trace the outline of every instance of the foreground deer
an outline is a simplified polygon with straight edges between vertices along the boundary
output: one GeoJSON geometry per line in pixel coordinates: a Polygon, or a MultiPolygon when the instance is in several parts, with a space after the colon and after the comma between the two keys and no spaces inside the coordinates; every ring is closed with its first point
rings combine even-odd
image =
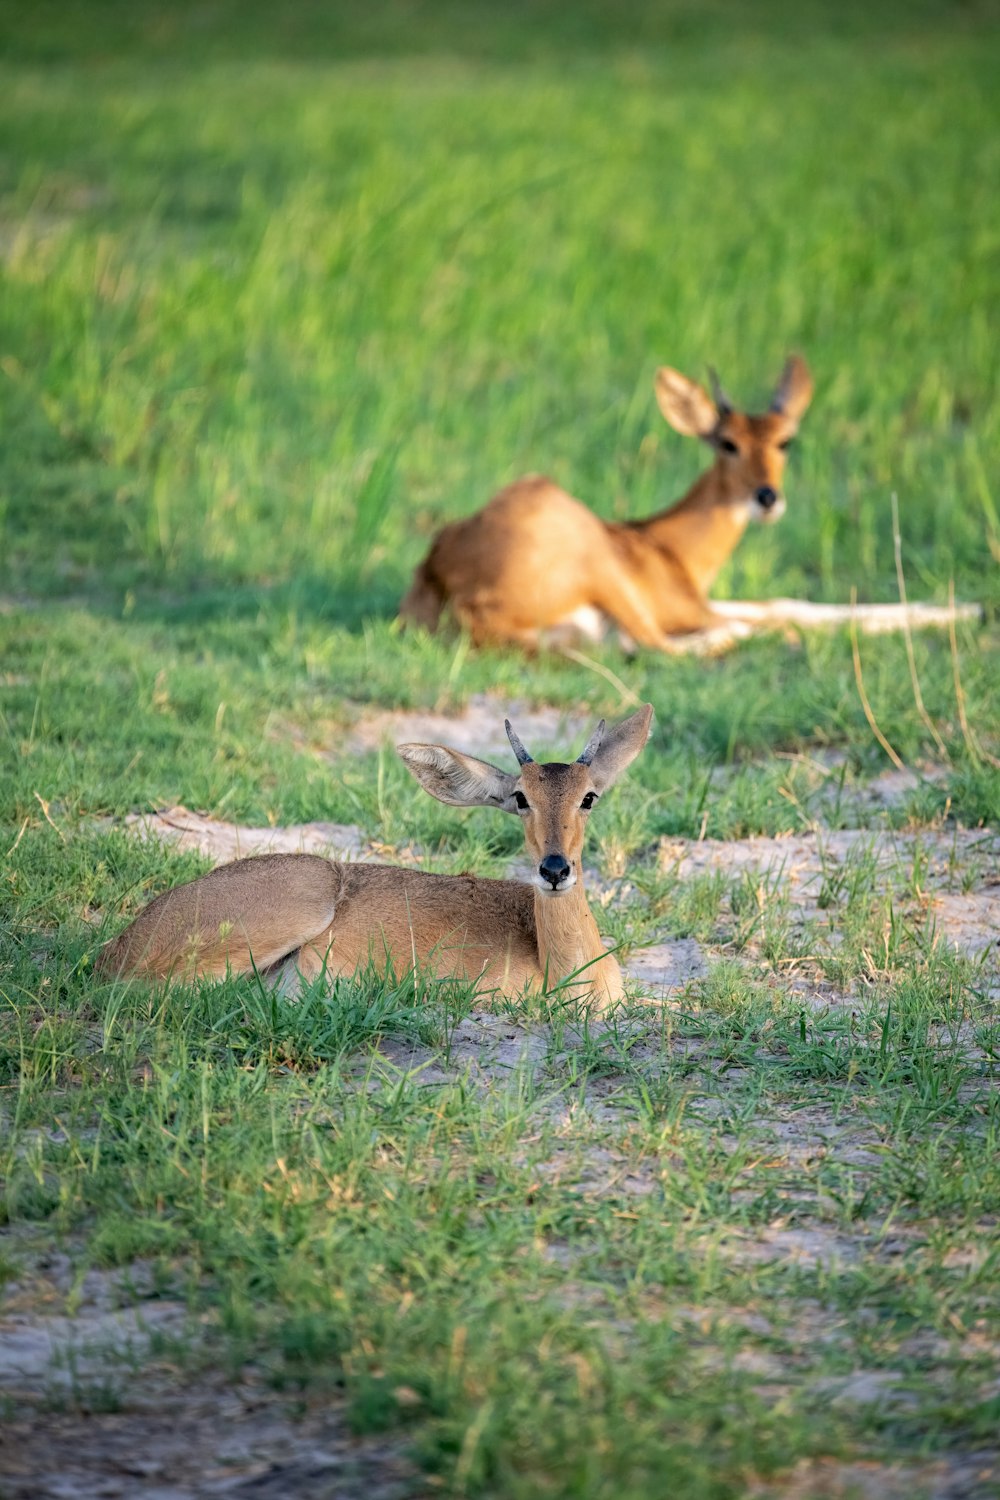
{"type": "Polygon", "coordinates": [[[611,620],[631,642],[671,651],[670,636],[715,629],[732,638],[733,618],[714,613],[707,593],[751,519],[774,521],[786,508],[781,488],[787,449],[812,396],[812,381],[803,358],[790,357],[766,414],[752,417],[736,411],[713,376],[714,399],[700,386],[669,367],[657,371],[655,390],[662,415],[678,433],[701,438],[714,449],[715,461],[676,505],[645,520],[607,523],[545,477],[517,480],[471,517],[445,526],[438,534],[399,609],[403,620],[435,629],[446,605],[476,643],[513,642],[532,647],[576,634],[599,640],[611,620]]]}
{"type": "Polygon", "coordinates": [[[520,816],[535,872],[531,883],[434,874],[387,866],[335,862],[304,854],[269,855],[238,860],[155,898],[127,929],[103,948],[96,967],[102,975],[141,975],[157,979],[261,972],[289,989],[320,974],[351,974],[368,963],[400,973],[418,966],[426,972],[476,981],[478,989],[513,994],[561,985],[574,995],[604,1004],[621,998],[622,976],[616,960],[604,948],[583,889],[581,856],[588,812],[638,754],[648,738],[653,709],[647,705],[606,734],[603,719],[575,763],[535,763],[505,720],[520,771],[514,775],[456,750],[437,745],[407,744],[397,747],[404,762],[424,788],[441,801],[456,806],[491,806],[520,816]]]}

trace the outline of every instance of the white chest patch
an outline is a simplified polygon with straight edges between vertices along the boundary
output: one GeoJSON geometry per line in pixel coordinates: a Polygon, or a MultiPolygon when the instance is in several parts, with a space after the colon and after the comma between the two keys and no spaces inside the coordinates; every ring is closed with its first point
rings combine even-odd
{"type": "Polygon", "coordinates": [[[575,640],[583,640],[596,644],[600,642],[606,634],[609,622],[605,614],[593,606],[582,606],[543,632],[546,644],[570,644],[575,640]]]}

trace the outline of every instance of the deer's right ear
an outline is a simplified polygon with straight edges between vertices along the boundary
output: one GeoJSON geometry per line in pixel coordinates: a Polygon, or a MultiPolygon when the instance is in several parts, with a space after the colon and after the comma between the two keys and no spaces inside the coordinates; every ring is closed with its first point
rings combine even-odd
{"type": "Polygon", "coordinates": [[[396,746],[403,762],[428,793],[446,804],[457,806],[488,806],[513,813],[517,811],[513,795],[518,778],[490,764],[456,750],[433,744],[409,743],[396,746]]]}
{"type": "Polygon", "coordinates": [[[788,357],[771,404],[771,411],[787,416],[791,421],[798,423],[810,403],[813,392],[813,382],[806,363],[802,356],[795,354],[788,357]]]}
{"type": "Polygon", "coordinates": [[[702,387],[672,368],[662,367],[656,372],[655,391],[660,411],[667,423],[682,435],[707,438],[718,425],[719,413],[716,404],[702,387]]]}

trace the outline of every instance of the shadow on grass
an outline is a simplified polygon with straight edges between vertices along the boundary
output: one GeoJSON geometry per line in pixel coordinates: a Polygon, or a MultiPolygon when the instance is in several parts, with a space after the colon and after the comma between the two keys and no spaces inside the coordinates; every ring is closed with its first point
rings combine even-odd
{"type": "Polygon", "coordinates": [[[95,617],[127,623],[162,625],[177,630],[222,622],[231,624],[266,619],[294,619],[336,627],[358,635],[367,620],[393,620],[408,582],[408,575],[398,569],[381,569],[370,579],[313,574],[294,576],[273,584],[247,582],[231,583],[220,577],[199,576],[186,579],[173,579],[167,587],[160,582],[113,587],[108,581],[96,578],[70,585],[66,593],[48,593],[43,597],[13,592],[10,596],[12,604],[83,607],[95,617]]]}
{"type": "Polygon", "coordinates": [[[139,57],[149,61],[214,63],[234,60],[307,61],[321,62],[442,56],[480,62],[605,60],[608,52],[658,49],[756,40],[769,33],[800,43],[815,37],[856,38],[935,26],[972,27],[990,18],[988,0],[956,7],[950,0],[904,0],[873,7],[864,0],[843,0],[836,8],[820,0],[760,0],[751,9],[739,0],[642,0],[616,8],[601,0],[510,0],[502,7],[485,0],[384,0],[373,5],[361,0],[342,0],[334,6],[319,0],[291,0],[280,7],[238,0],[167,0],[107,0],[98,8],[84,0],[35,0],[35,4],[13,10],[4,23],[7,60],[49,64],[77,59],[105,63],[139,57]]]}
{"type": "MultiPolygon", "coordinates": [[[[295,617],[336,626],[355,634],[361,630],[366,619],[393,619],[406,585],[403,574],[381,569],[369,580],[340,576],[300,575],[272,584],[229,584],[223,579],[200,578],[167,590],[150,589],[137,593],[128,617],[142,623],[159,623],[180,627],[220,621],[232,622],[253,620],[262,616],[295,617]]],[[[121,615],[120,607],[107,612],[121,615]]]]}

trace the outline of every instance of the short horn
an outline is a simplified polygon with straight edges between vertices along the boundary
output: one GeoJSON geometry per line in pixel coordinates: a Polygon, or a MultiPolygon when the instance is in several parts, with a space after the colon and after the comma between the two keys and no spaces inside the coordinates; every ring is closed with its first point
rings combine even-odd
{"type": "Polygon", "coordinates": [[[589,766],[600,747],[605,733],[606,721],[601,719],[587,743],[584,749],[578,757],[578,762],[589,766]]]}
{"type": "Polygon", "coordinates": [[[520,765],[532,762],[532,758],[525,748],[509,722],[506,718],[504,722],[506,733],[517,760],[520,765]]]}
{"type": "Polygon", "coordinates": [[[722,387],[715,367],[709,366],[709,375],[713,399],[721,415],[734,410],[732,402],[722,387]]]}

